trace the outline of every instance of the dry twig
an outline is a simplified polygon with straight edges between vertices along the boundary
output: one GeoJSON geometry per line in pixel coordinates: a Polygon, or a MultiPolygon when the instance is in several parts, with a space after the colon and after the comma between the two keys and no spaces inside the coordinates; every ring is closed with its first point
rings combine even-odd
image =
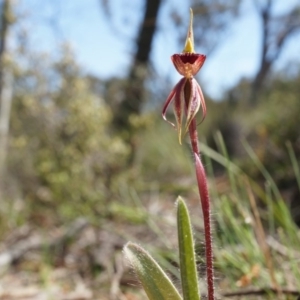
{"type": "MultiPolygon", "coordinates": [[[[277,294],[278,292],[276,288],[268,287],[267,288],[255,289],[245,289],[237,291],[233,291],[225,292],[222,293],[222,296],[226,298],[232,297],[245,296],[268,295],[266,294],[277,294]]],[[[281,294],[300,297],[300,292],[299,290],[289,289],[284,289],[284,288],[280,290],[281,294]]]]}

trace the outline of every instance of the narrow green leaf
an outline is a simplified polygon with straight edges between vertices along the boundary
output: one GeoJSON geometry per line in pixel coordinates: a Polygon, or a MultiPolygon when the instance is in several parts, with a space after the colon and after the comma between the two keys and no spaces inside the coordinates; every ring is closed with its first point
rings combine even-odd
{"type": "Polygon", "coordinates": [[[161,268],[151,256],[148,252],[136,244],[129,242],[124,246],[124,252],[127,257],[131,263],[145,291],[147,295],[150,300],[182,300],[180,295],[170,280],[161,268]]]}
{"type": "Polygon", "coordinates": [[[200,296],[196,264],[193,237],[190,219],[188,210],[184,201],[179,197],[177,201],[177,212],[178,234],[179,251],[180,261],[180,267],[182,287],[183,297],[186,300],[199,300],[200,296]]]}

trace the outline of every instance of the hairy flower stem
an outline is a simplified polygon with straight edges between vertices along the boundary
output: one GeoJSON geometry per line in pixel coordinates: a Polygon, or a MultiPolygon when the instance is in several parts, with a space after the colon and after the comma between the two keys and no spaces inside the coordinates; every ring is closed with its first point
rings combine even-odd
{"type": "Polygon", "coordinates": [[[200,153],[199,149],[196,119],[194,118],[191,122],[189,126],[189,131],[192,149],[194,156],[195,160],[195,164],[196,174],[201,203],[202,208],[204,225],[205,243],[206,265],[207,284],[208,294],[208,300],[214,300],[214,285],[213,262],[212,237],[211,229],[210,206],[209,194],[208,192],[206,176],[204,168],[200,158],[200,153]]]}

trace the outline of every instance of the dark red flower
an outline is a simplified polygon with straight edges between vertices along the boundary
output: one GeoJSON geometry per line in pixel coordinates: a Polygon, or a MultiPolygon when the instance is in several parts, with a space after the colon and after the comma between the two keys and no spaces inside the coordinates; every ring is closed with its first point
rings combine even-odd
{"type": "Polygon", "coordinates": [[[206,107],[204,97],[201,88],[194,77],[201,68],[205,61],[206,57],[205,55],[195,53],[194,48],[193,33],[192,26],[193,16],[191,10],[191,18],[185,46],[182,54],[175,54],[171,56],[172,61],[176,69],[183,77],[175,86],[169,95],[163,107],[162,115],[164,119],[169,122],[172,126],[177,127],[166,119],[166,111],[172,101],[174,102],[174,111],[176,119],[179,139],[179,143],[181,144],[183,114],[185,113],[185,128],[184,133],[186,133],[192,120],[193,120],[201,106],[203,113],[203,120],[206,115],[206,107]]]}

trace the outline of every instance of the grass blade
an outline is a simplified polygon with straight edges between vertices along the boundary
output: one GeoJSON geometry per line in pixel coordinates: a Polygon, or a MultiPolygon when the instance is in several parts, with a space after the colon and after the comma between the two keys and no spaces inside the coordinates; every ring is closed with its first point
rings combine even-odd
{"type": "Polygon", "coordinates": [[[296,156],[293,148],[291,142],[287,142],[287,147],[290,158],[297,182],[299,190],[300,192],[300,171],[299,164],[298,164],[296,156]]]}

